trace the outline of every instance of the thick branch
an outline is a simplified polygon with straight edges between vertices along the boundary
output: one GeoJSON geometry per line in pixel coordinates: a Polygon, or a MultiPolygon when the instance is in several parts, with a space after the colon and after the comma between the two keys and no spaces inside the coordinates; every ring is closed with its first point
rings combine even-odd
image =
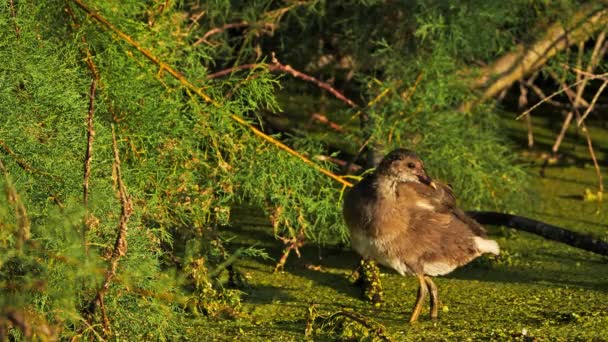
{"type": "Polygon", "coordinates": [[[567,230],[563,228],[524,217],[509,214],[494,212],[475,211],[466,213],[481,224],[488,225],[500,225],[524,231],[538,235],[550,240],[561,242],[571,246],[589,251],[601,255],[608,256],[608,242],[595,238],[591,236],[567,230]]]}
{"type": "Polygon", "coordinates": [[[561,23],[556,23],[550,26],[543,37],[528,46],[522,44],[518,45],[514,51],[505,55],[493,63],[480,70],[480,77],[473,82],[473,87],[482,91],[482,100],[495,96],[518,80],[540,68],[552,57],[572,44],[588,40],[596,31],[605,27],[608,23],[608,10],[603,7],[599,8],[595,5],[582,6],[580,10],[572,15],[573,19],[567,28],[561,23]]]}

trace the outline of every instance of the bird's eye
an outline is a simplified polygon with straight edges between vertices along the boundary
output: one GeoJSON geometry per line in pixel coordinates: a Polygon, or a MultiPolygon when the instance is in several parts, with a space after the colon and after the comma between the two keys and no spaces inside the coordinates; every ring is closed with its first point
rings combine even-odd
{"type": "Polygon", "coordinates": [[[411,162],[407,164],[407,167],[411,169],[415,168],[415,164],[411,162]]]}

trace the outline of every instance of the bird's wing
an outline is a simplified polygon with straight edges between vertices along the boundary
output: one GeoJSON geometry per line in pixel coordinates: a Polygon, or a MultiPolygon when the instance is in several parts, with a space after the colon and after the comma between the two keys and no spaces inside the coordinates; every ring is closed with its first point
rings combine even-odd
{"type": "Polygon", "coordinates": [[[424,209],[429,210],[435,213],[448,214],[460,221],[473,232],[477,236],[486,237],[486,229],[473,219],[466,215],[464,211],[457,207],[456,200],[452,189],[449,185],[435,181],[435,188],[425,184],[411,182],[400,184],[397,190],[398,194],[402,197],[401,201],[408,203],[405,205],[414,209],[424,209]]]}
{"type": "Polygon", "coordinates": [[[412,182],[405,182],[398,185],[397,192],[404,202],[409,200],[422,206],[432,206],[434,211],[446,213],[456,207],[456,200],[452,190],[448,185],[439,182],[435,182],[435,188],[422,183],[412,182]]]}

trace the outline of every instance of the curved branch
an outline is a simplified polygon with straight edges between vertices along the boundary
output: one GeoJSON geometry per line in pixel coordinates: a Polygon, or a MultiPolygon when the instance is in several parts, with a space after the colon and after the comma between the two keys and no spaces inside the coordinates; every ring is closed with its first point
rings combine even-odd
{"type": "Polygon", "coordinates": [[[556,241],[601,255],[608,256],[608,242],[601,240],[590,235],[574,232],[563,228],[539,221],[520,216],[497,212],[481,211],[470,211],[466,213],[481,224],[488,225],[500,225],[535,234],[550,240],[556,241]]]}

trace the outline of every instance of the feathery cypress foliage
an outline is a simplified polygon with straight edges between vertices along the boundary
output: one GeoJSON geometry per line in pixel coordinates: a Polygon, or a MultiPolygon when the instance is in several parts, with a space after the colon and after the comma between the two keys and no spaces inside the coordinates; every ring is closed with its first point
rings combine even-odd
{"type": "Polygon", "coordinates": [[[339,211],[340,186],[323,174],[262,140],[231,118],[233,114],[265,127],[270,114],[285,109],[295,124],[280,139],[310,157],[340,149],[355,154],[371,132],[370,145],[402,146],[418,150],[435,176],[451,181],[468,207],[501,208],[519,189],[523,176],[506,147],[491,109],[483,106],[470,115],[455,112],[458,104],[475,96],[463,85],[461,72],[472,60],[493,58],[486,52],[506,49],[514,33],[498,31],[507,24],[520,30],[534,20],[526,1],[506,3],[471,2],[458,10],[452,2],[409,1],[406,5],[381,1],[312,2],[148,1],[92,1],[90,6],[146,49],[177,70],[217,104],[206,101],[68,1],[21,1],[2,7],[0,18],[0,137],[2,145],[2,183],[7,195],[0,197],[0,309],[0,325],[17,327],[21,321],[26,328],[9,330],[12,336],[98,337],[103,335],[132,339],[176,339],[187,331],[183,318],[191,314],[224,315],[238,305],[238,291],[224,289],[216,277],[239,255],[264,256],[264,252],[251,247],[231,256],[223,246],[222,228],[230,224],[231,209],[243,203],[261,208],[274,218],[275,234],[293,238],[302,233],[318,243],[347,239],[339,211]],[[267,64],[209,80],[210,72],[249,63],[271,63],[271,50],[282,61],[298,69],[332,78],[362,108],[349,108],[327,98],[318,88],[273,73],[267,64]],[[301,126],[301,117],[322,107],[336,108],[334,118],[347,129],[343,136],[333,136],[301,126]],[[96,75],[90,176],[85,177],[84,167],[91,99],[91,85],[96,75]],[[120,222],[125,219],[125,191],[132,206],[126,238],[127,253],[117,253],[120,222]],[[352,116],[362,110],[373,119],[371,128],[363,134],[352,116]],[[466,6],[486,8],[487,13],[505,13],[488,22],[482,14],[471,19],[466,6]],[[119,177],[112,138],[112,126],[116,131],[120,168],[119,177]],[[107,281],[103,303],[94,301],[107,281]],[[83,182],[89,183],[87,204],[83,199],[83,182]],[[241,23],[206,36],[227,23],[241,23]],[[112,260],[117,260],[117,270],[110,278],[112,260]],[[490,27],[477,31],[480,20],[490,27]]]}

